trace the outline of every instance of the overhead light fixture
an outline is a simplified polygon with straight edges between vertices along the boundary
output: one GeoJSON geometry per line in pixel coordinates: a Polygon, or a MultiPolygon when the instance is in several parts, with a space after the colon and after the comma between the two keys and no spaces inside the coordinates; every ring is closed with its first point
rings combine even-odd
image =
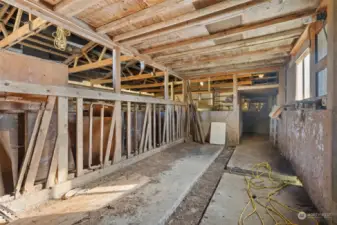
{"type": "Polygon", "coordinates": [[[200,85],[203,86],[204,86],[204,82],[200,82],[200,85]]]}
{"type": "Polygon", "coordinates": [[[263,78],[264,76],[264,74],[259,74],[258,76],[259,78],[263,78]]]}

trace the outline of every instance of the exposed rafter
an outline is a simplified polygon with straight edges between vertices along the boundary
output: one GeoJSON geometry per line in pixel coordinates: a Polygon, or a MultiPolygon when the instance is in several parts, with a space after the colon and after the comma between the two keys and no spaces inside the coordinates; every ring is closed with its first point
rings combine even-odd
{"type": "MultiPolygon", "coordinates": [[[[70,68],[69,69],[69,73],[75,73],[84,71],[88,70],[95,69],[107,66],[111,66],[113,64],[113,60],[114,59],[111,58],[107,59],[91,63],[85,64],[86,65],[77,66],[70,68]]],[[[133,57],[131,56],[121,56],[121,62],[127,61],[133,59],[133,57]]]]}
{"type": "Polygon", "coordinates": [[[67,18],[52,10],[40,3],[35,1],[15,0],[3,0],[7,3],[24,10],[29,13],[31,13],[48,21],[58,26],[60,26],[78,35],[88,39],[96,43],[111,49],[113,49],[118,46],[124,54],[128,55],[132,55],[138,59],[138,60],[143,61],[147,64],[155,68],[159,69],[163,71],[169,71],[169,73],[180,78],[181,78],[178,74],[174,72],[169,68],[152,60],[152,58],[146,55],[141,54],[135,49],[131,47],[120,44],[113,41],[106,35],[97,33],[89,26],[78,20],[74,18],[67,18]]]}
{"type": "Polygon", "coordinates": [[[34,20],[29,24],[25,24],[14,31],[6,37],[0,41],[0,48],[10,47],[11,46],[25,39],[46,28],[49,24],[44,20],[40,18],[38,18],[34,20]]]}
{"type": "Polygon", "coordinates": [[[204,36],[192,38],[180,41],[167,44],[160,45],[147,49],[139,51],[143,54],[151,54],[167,50],[176,48],[187,45],[206,41],[220,39],[218,38],[223,38],[227,36],[241,33],[246,31],[253,30],[260,28],[277,24],[293,20],[309,16],[311,16],[315,13],[315,9],[307,9],[301,11],[288,14],[269,19],[248,24],[240,25],[236,27],[227,29],[216,33],[204,36]]]}

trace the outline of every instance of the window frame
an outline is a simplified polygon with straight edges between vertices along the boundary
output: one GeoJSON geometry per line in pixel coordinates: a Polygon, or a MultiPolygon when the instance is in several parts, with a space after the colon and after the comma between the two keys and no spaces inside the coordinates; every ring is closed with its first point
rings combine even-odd
{"type": "Polygon", "coordinates": [[[307,98],[306,93],[306,69],[305,64],[306,66],[305,60],[307,56],[312,57],[310,53],[310,47],[309,47],[299,56],[295,62],[296,62],[296,70],[295,95],[295,100],[297,101],[301,101],[305,99],[311,98],[310,94],[311,94],[310,86],[311,78],[310,80],[311,74],[311,61],[309,57],[309,78],[308,76],[309,80],[308,86],[309,92],[308,90],[309,95],[307,98]],[[298,70],[298,66],[301,62],[302,64],[302,98],[300,99],[298,99],[297,92],[297,79],[298,73],[297,75],[298,70]]]}

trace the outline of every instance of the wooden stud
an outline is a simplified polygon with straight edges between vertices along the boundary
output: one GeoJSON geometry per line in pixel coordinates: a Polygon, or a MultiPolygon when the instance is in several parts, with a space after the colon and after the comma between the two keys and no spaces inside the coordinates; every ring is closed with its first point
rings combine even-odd
{"type": "Polygon", "coordinates": [[[160,147],[162,144],[162,126],[161,111],[161,107],[158,107],[158,143],[160,147]]]}
{"type": "Polygon", "coordinates": [[[148,104],[147,102],[146,107],[144,121],[142,129],[141,140],[139,148],[139,151],[143,152],[144,147],[145,143],[146,132],[147,132],[148,117],[150,106],[149,102],[148,104]]]}
{"type": "Polygon", "coordinates": [[[134,124],[135,124],[134,128],[135,126],[134,131],[135,140],[134,142],[135,146],[134,150],[135,148],[135,153],[136,155],[136,151],[139,155],[139,150],[138,145],[139,141],[138,136],[138,104],[135,103],[134,106],[135,108],[134,113],[135,111],[134,115],[135,114],[134,116],[135,120],[134,124]]]}
{"type": "Polygon", "coordinates": [[[76,125],[76,172],[77,176],[81,176],[83,173],[83,98],[77,98],[77,102],[76,125]]]}
{"type": "Polygon", "coordinates": [[[104,151],[104,129],[105,111],[105,107],[103,103],[100,111],[100,146],[99,157],[100,165],[103,166],[103,159],[104,155],[103,157],[104,151]]]}
{"type": "Polygon", "coordinates": [[[103,47],[103,49],[99,57],[98,61],[100,61],[104,58],[107,48],[105,47],[103,47]]]}
{"type": "MultiPolygon", "coordinates": [[[[113,162],[116,163],[120,161],[122,157],[122,114],[121,109],[122,111],[121,105],[121,101],[117,101],[115,102],[116,112],[116,141],[115,146],[114,157],[113,162]]],[[[119,94],[121,93],[121,52],[120,50],[117,46],[113,51],[113,69],[112,67],[113,74],[113,78],[112,76],[113,82],[113,87],[116,93],[119,94]]]]}
{"type": "Polygon", "coordinates": [[[52,96],[49,96],[47,101],[46,108],[43,114],[40,126],[38,132],[34,148],[32,157],[27,174],[25,182],[24,189],[26,191],[32,191],[33,189],[35,180],[40,162],[41,157],[43,150],[46,138],[48,132],[52,114],[56,100],[56,97],[52,96]]]}
{"type": "Polygon", "coordinates": [[[59,138],[56,138],[56,142],[55,147],[54,149],[52,158],[50,167],[48,173],[46,185],[46,188],[49,188],[53,186],[57,183],[56,181],[57,177],[56,176],[58,163],[58,159],[60,147],[61,144],[59,138]]]}
{"type": "MultiPolygon", "coordinates": [[[[75,67],[76,68],[69,68],[69,73],[76,73],[85,71],[99,68],[107,66],[111,66],[112,63],[113,65],[113,59],[109,58],[111,59],[107,59],[91,63],[75,67]]],[[[127,61],[133,59],[133,57],[131,56],[121,56],[120,58],[121,62],[127,61]]]]}
{"type": "Polygon", "coordinates": [[[117,112],[117,108],[115,107],[113,110],[112,115],[110,127],[108,138],[108,141],[105,156],[104,161],[104,165],[107,166],[109,165],[110,152],[111,152],[113,138],[115,130],[117,112]]]}
{"type": "Polygon", "coordinates": [[[60,142],[59,150],[58,163],[58,183],[62,183],[68,180],[68,155],[69,151],[68,134],[68,98],[66,97],[58,97],[58,128],[58,134],[57,136],[60,142]]]}
{"type": "Polygon", "coordinates": [[[40,126],[43,114],[44,114],[43,110],[39,110],[37,114],[37,115],[34,126],[29,143],[28,147],[26,150],[26,151],[23,163],[22,163],[18,179],[15,190],[15,196],[18,197],[21,189],[25,174],[26,174],[28,166],[29,166],[30,162],[33,152],[34,147],[40,126]]]}
{"type": "Polygon", "coordinates": [[[21,9],[19,9],[16,16],[15,22],[13,27],[13,31],[14,31],[18,30],[19,26],[20,28],[21,20],[23,12],[21,9]]]}
{"type": "Polygon", "coordinates": [[[127,102],[127,157],[130,158],[131,156],[131,140],[132,142],[131,137],[131,121],[132,123],[131,116],[131,102],[127,102]]]}
{"type": "Polygon", "coordinates": [[[156,148],[157,146],[157,139],[156,124],[156,115],[157,117],[156,110],[156,104],[153,104],[153,148],[156,148]]]}

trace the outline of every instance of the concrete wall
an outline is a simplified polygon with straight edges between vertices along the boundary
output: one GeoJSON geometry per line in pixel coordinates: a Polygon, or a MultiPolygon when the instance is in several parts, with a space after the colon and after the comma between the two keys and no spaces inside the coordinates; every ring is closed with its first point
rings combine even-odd
{"type": "MultiPolygon", "coordinates": [[[[282,154],[290,161],[312,200],[318,209],[322,212],[330,212],[331,207],[330,202],[331,197],[330,192],[330,183],[331,177],[326,165],[329,165],[329,147],[328,136],[330,133],[331,125],[329,121],[331,117],[331,113],[327,110],[299,110],[295,111],[283,111],[279,122],[278,133],[278,146],[282,154]]],[[[286,68],[285,103],[290,104],[295,102],[296,78],[296,64],[295,60],[309,47],[310,43],[306,41],[296,56],[287,64],[286,68]]],[[[316,72],[315,65],[311,65],[310,92],[313,98],[315,96],[315,82],[316,72]]],[[[311,51],[311,57],[314,57],[314,51],[311,51]]]]}
{"type": "Polygon", "coordinates": [[[279,147],[283,155],[290,161],[312,200],[318,209],[322,212],[329,212],[329,196],[327,195],[328,185],[327,174],[324,168],[328,147],[329,118],[330,116],[328,111],[311,111],[307,112],[295,111],[286,111],[282,113],[282,118],[279,124],[280,133],[279,134],[279,147]]]}
{"type": "Polygon", "coordinates": [[[236,145],[238,142],[238,132],[239,134],[238,123],[239,115],[237,112],[231,111],[203,111],[205,112],[200,112],[201,117],[202,121],[201,121],[206,137],[206,141],[209,141],[210,129],[211,123],[214,122],[225,122],[227,125],[227,136],[228,144],[231,145],[236,145]]]}

